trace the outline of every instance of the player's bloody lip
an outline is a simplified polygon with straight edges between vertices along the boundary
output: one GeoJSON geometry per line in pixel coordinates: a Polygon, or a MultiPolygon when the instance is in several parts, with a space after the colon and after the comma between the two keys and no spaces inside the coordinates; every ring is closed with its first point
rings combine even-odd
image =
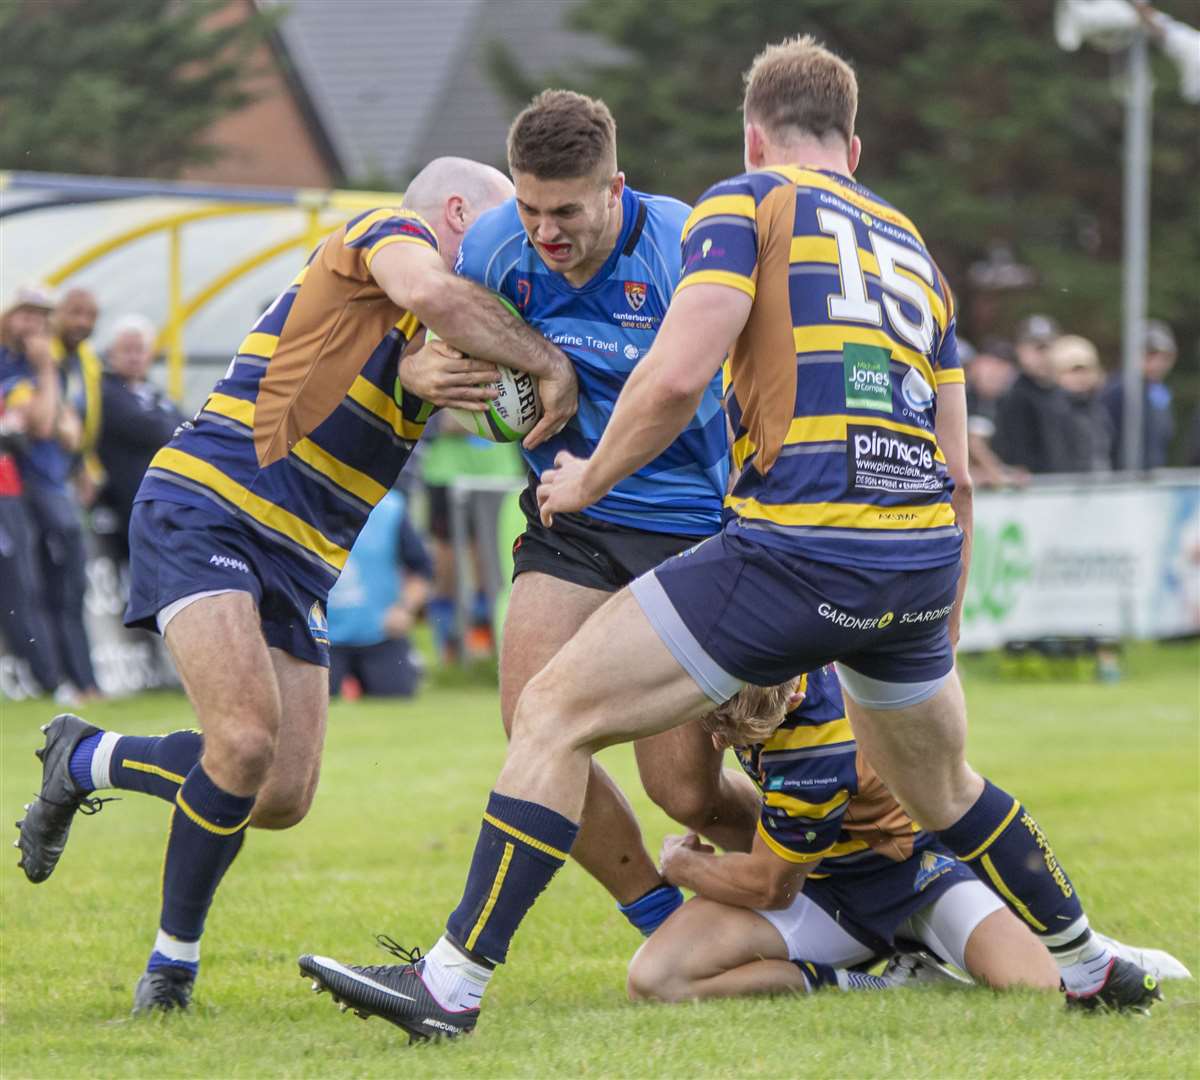
{"type": "Polygon", "coordinates": [[[539,242],[539,247],[551,258],[557,260],[562,260],[569,256],[571,246],[569,243],[553,244],[548,244],[539,242]]]}

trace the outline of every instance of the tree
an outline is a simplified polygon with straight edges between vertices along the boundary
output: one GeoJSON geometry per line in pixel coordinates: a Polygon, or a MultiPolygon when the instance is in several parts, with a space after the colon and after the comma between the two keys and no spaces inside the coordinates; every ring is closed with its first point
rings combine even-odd
{"type": "MultiPolygon", "coordinates": [[[[622,63],[563,74],[559,83],[606,99],[619,121],[621,163],[633,185],[693,200],[712,182],[742,170],[741,76],[763,44],[808,31],[854,64],[860,83],[859,129],[865,148],[859,179],[915,219],[959,297],[966,336],[1004,332],[1021,313],[1044,309],[1098,342],[1113,364],[1119,356],[1122,106],[1116,86],[1120,62],[1088,49],[1072,55],[1058,50],[1052,33],[1054,0],[853,0],[804,0],[803,4],[728,0],[582,0],[571,16],[575,27],[602,36],[625,52],[622,63]],[[1005,248],[1038,273],[1035,289],[994,294],[972,284],[971,267],[997,248],[1005,248]]],[[[1197,108],[1181,101],[1176,69],[1157,56],[1154,128],[1150,314],[1173,322],[1188,360],[1200,335],[1194,282],[1200,263],[1200,151],[1197,108]]],[[[534,90],[507,57],[495,57],[495,75],[519,100],[534,90]]],[[[1195,23],[1197,9],[1192,0],[1159,0],[1160,9],[1195,23]]]]}
{"type": "Polygon", "coordinates": [[[250,102],[247,65],[253,50],[264,41],[278,16],[248,11],[246,18],[230,18],[230,0],[26,0],[0,5],[0,167],[95,174],[172,177],[186,165],[213,160],[221,151],[199,138],[217,118],[250,102]]]}

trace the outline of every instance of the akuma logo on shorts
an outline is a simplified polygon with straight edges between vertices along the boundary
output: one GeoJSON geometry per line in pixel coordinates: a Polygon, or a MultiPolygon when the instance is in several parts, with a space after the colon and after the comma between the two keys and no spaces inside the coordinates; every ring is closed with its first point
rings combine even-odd
{"type": "Polygon", "coordinates": [[[921,856],[918,871],[914,881],[914,892],[922,892],[933,882],[953,869],[957,860],[949,856],[926,850],[921,856]]]}
{"type": "Polygon", "coordinates": [[[325,613],[320,603],[315,601],[309,609],[308,618],[308,630],[315,643],[319,645],[329,645],[328,623],[325,613]]]}
{"type": "Polygon", "coordinates": [[[219,554],[212,554],[208,561],[210,565],[220,568],[236,570],[245,574],[249,574],[250,570],[248,566],[243,560],[228,556],[219,554]]]}
{"type": "Polygon", "coordinates": [[[834,625],[846,630],[870,630],[883,629],[889,626],[894,620],[894,613],[890,610],[881,615],[868,617],[852,615],[841,610],[832,605],[822,602],[817,609],[819,615],[834,625]]]}

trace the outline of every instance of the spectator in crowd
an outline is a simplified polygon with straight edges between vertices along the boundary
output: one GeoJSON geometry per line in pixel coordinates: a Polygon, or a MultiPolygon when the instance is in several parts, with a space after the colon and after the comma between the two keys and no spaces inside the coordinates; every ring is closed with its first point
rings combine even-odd
{"type": "MultiPolygon", "coordinates": [[[[41,596],[49,624],[53,644],[66,675],[83,701],[99,695],[83,615],[86,580],[86,554],[80,510],[70,480],[83,429],[78,414],[63,398],[60,368],[53,415],[40,415],[30,422],[23,445],[16,454],[27,506],[34,528],[41,596]]],[[[0,391],[11,404],[32,397],[44,376],[45,364],[55,364],[47,320],[52,301],[47,292],[33,288],[22,290],[7,321],[8,338],[0,352],[0,391]]]]}
{"type": "Polygon", "coordinates": [[[456,663],[464,652],[469,656],[487,656],[493,651],[492,608],[494,598],[488,584],[477,524],[477,507],[492,505],[482,500],[468,500],[466,519],[471,564],[469,570],[475,585],[465,643],[457,623],[458,577],[469,569],[459,565],[451,533],[449,488],[455,477],[522,477],[525,468],[514,446],[498,446],[468,433],[448,415],[443,412],[427,430],[421,467],[430,505],[430,531],[434,556],[434,593],[426,609],[441,661],[456,663]]]}
{"type": "Polygon", "coordinates": [[[1105,472],[1109,471],[1112,435],[1109,417],[1100,397],[1103,380],[1103,372],[1095,344],[1079,335],[1062,335],[1052,345],[1049,354],[1061,388],[1065,405],[1061,430],[1058,440],[1058,463],[1061,470],[1067,472],[1105,472]]]}
{"type": "Polygon", "coordinates": [[[78,415],[63,401],[61,371],[56,365],[47,320],[53,301],[46,290],[29,287],[20,290],[4,321],[4,338],[0,345],[0,393],[7,410],[24,411],[24,436],[14,452],[32,533],[29,548],[33,557],[34,577],[26,583],[28,607],[42,612],[47,632],[39,637],[39,651],[49,654],[47,679],[60,666],[74,687],[74,692],[60,686],[56,694],[63,699],[85,699],[98,695],[83,618],[83,599],[86,586],[86,558],[81,520],[69,479],[81,431],[78,415]]]}
{"type": "Polygon", "coordinates": [[[330,669],[331,693],[351,696],[350,687],[365,695],[407,697],[416,694],[422,672],[420,658],[408,639],[417,614],[427,601],[433,568],[429,555],[406,513],[406,497],[392,489],[372,511],[329,598],[327,606],[330,641],[330,669]]]}
{"type": "MultiPolygon", "coordinates": [[[[1175,427],[1171,391],[1164,381],[1176,363],[1177,347],[1173,332],[1167,323],[1157,320],[1148,320],[1146,330],[1143,364],[1143,432],[1140,468],[1153,469],[1166,467],[1175,427]]],[[[1114,435],[1111,450],[1113,468],[1124,468],[1124,390],[1122,373],[1118,371],[1104,389],[1102,399],[1110,417],[1114,435]]]]}
{"type": "Polygon", "coordinates": [[[89,290],[76,287],[63,292],[53,312],[51,323],[53,333],[52,348],[66,380],[69,397],[75,398],[84,395],[89,383],[94,387],[93,394],[99,391],[102,362],[89,340],[94,330],[99,314],[97,300],[89,290]]]}
{"type": "Polygon", "coordinates": [[[967,391],[968,417],[968,443],[972,476],[980,487],[1011,486],[1027,482],[1028,474],[1025,470],[1008,466],[995,452],[992,445],[996,427],[996,417],[1000,401],[1011,387],[1017,375],[1015,355],[1007,342],[997,338],[986,340],[978,352],[959,337],[959,354],[964,363],[967,391]]]}
{"type": "MultiPolygon", "coordinates": [[[[0,391],[0,634],[10,653],[22,659],[43,691],[67,694],[56,652],[51,646],[51,639],[40,597],[38,570],[34,555],[34,530],[22,496],[23,490],[14,452],[22,449],[29,430],[49,426],[58,407],[59,381],[50,351],[34,349],[35,370],[32,382],[6,396],[0,391]]],[[[0,318],[0,350],[6,349],[10,341],[16,344],[22,321],[30,322],[30,313],[19,308],[0,318]]]]}
{"type": "Polygon", "coordinates": [[[74,477],[80,498],[85,506],[90,506],[103,479],[102,472],[94,448],[98,432],[99,402],[103,363],[89,340],[98,318],[99,310],[95,296],[88,289],[73,287],[62,293],[51,317],[51,346],[61,374],[64,399],[78,409],[82,424],[79,450],[80,456],[74,477]]]}
{"type": "Polygon", "coordinates": [[[109,512],[115,554],[123,563],[128,561],[128,529],[135,493],[154,453],[169,440],[184,418],[167,396],[147,379],[154,360],[155,328],[149,320],[139,315],[127,315],[116,323],[106,355],[107,364],[101,378],[100,389],[86,415],[97,431],[95,449],[104,477],[97,504],[109,512]]]}
{"type": "Polygon", "coordinates": [[[1066,409],[1049,356],[1049,347],[1059,335],[1059,327],[1053,319],[1036,313],[1019,323],[1016,335],[1016,352],[1019,371],[1011,387],[998,402],[995,419],[995,432],[991,446],[1000,461],[1036,474],[1064,471],[1058,459],[1059,445],[1058,435],[1066,409]]]}

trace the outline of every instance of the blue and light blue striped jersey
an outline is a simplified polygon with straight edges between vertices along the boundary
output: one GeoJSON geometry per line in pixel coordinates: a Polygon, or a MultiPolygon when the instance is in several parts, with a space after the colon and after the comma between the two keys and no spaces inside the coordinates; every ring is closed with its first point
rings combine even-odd
{"type": "Polygon", "coordinates": [[[845,873],[862,874],[899,862],[921,852],[935,841],[930,834],[920,831],[863,758],[845,714],[841,688],[832,664],[803,676],[804,699],[765,743],[737,750],[738,761],[763,794],[757,834],[775,854],[790,862],[821,865],[809,876],[816,878],[845,873]]]}
{"type": "Polygon", "coordinates": [[[754,299],[750,315],[726,362],[727,407],[734,434],[732,466],[740,472],[726,504],[734,517],[729,527],[758,542],[784,548],[815,560],[868,568],[921,568],[954,564],[960,558],[961,536],[950,501],[953,486],[934,430],[939,387],[964,381],[955,338],[953,297],[911,221],[870,191],[837,173],[783,166],[737,176],[711,187],[690,216],[684,233],[684,268],[679,290],[704,283],[738,288],[754,299]]]}
{"type": "MultiPolygon", "coordinates": [[[[579,382],[579,409],[563,431],[531,452],[523,452],[530,467],[540,476],[561,449],[582,457],[591,456],[601,437],[626,379],[654,340],[680,275],[680,236],[690,208],[674,199],[641,194],[626,187],[622,200],[623,226],[612,254],[590,282],[576,289],[561,274],[548,268],[530,243],[513,199],[481,216],[464,237],[456,271],[510,298],[530,324],[561,347],[573,361],[579,382]]],[[[597,519],[645,531],[708,537],[719,529],[728,471],[726,423],[721,407],[719,378],[714,379],[689,427],[659,456],[584,511],[597,519]]]]}
{"type": "Polygon", "coordinates": [[[389,491],[421,434],[433,407],[401,389],[397,370],[403,350],[421,328],[416,316],[398,307],[373,279],[369,268],[375,253],[394,243],[411,243],[437,250],[437,239],[427,223],[409,210],[384,208],[359,215],[326,239],[289,286],[259,318],[197,415],[152,459],[136,500],[153,499],[222,509],[237,517],[287,559],[296,578],[314,593],[324,595],[335,582],[370,511],[389,491]]]}

